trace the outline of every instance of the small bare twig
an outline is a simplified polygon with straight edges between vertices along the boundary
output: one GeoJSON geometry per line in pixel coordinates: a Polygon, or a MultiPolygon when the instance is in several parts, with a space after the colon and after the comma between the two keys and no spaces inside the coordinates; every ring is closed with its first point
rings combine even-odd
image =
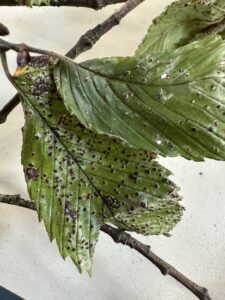
{"type": "MultiPolygon", "coordinates": [[[[94,28],[88,31],[83,35],[81,37],[75,46],[69,50],[69,52],[65,56],[69,58],[73,59],[83,52],[84,52],[92,48],[95,43],[107,32],[115,26],[119,24],[120,22],[127,14],[144,1],[145,0],[128,0],[127,3],[122,6],[122,8],[117,11],[113,14],[105,21],[101,24],[98,25],[94,28]]],[[[33,47],[25,44],[17,44],[6,41],[0,38],[0,50],[5,52],[6,51],[13,50],[19,52],[24,47],[27,51],[44,55],[47,55],[59,57],[62,56],[54,52],[42,49],[33,47]]]]}
{"type": "Polygon", "coordinates": [[[25,49],[30,52],[34,53],[43,54],[41,55],[46,55],[58,57],[62,56],[52,51],[50,51],[38,48],[33,47],[25,44],[18,44],[9,42],[1,38],[0,39],[0,50],[1,52],[5,52],[11,50],[15,50],[13,51],[20,52],[22,47],[24,49],[25,49]]]}
{"type": "MultiPolygon", "coordinates": [[[[173,267],[158,256],[153,252],[151,251],[150,246],[142,243],[133,237],[128,233],[124,231],[111,226],[107,224],[103,224],[100,229],[111,237],[116,243],[120,243],[129,247],[136,250],[150,261],[160,270],[163,275],[170,275],[187,288],[201,300],[211,300],[209,295],[207,289],[198,285],[189,279],[180,272],[173,267]]],[[[19,196],[21,195],[0,195],[0,203],[10,204],[30,209],[35,211],[35,204],[32,202],[24,199],[19,196]]]]}
{"type": "Polygon", "coordinates": [[[0,124],[1,124],[6,122],[8,116],[11,112],[20,102],[19,94],[16,94],[3,108],[0,112],[0,124]]]}
{"type": "Polygon", "coordinates": [[[130,247],[131,248],[136,250],[150,261],[160,270],[163,275],[170,275],[187,288],[201,300],[211,300],[207,289],[198,285],[185,276],[175,268],[166,262],[158,256],[151,250],[150,246],[142,243],[133,237],[128,233],[122,230],[113,227],[107,224],[101,225],[101,230],[111,236],[113,240],[117,243],[121,243],[130,247]]]}
{"type": "Polygon", "coordinates": [[[36,211],[35,204],[34,202],[29,201],[22,198],[21,197],[21,196],[17,194],[18,195],[4,195],[0,194],[0,203],[3,203],[18,206],[25,208],[31,209],[36,211]]]}
{"type": "MultiPolygon", "coordinates": [[[[56,1],[52,0],[50,5],[53,6],[63,6],[80,7],[84,7],[93,9],[97,10],[101,9],[106,6],[109,5],[125,2],[128,0],[60,0],[56,1]]],[[[17,6],[19,5],[17,0],[0,0],[0,6],[17,6]]]]}
{"type": "MultiPolygon", "coordinates": [[[[80,54],[92,48],[97,41],[107,32],[120,22],[127,14],[142,2],[145,0],[129,0],[124,6],[105,21],[101,24],[98,25],[94,28],[88,31],[81,37],[77,43],[66,55],[69,58],[75,58],[80,54]]],[[[16,44],[8,42],[0,38],[0,49],[3,51],[13,50],[19,52],[21,47],[25,47],[28,51],[47,55],[60,56],[53,52],[35,48],[24,44],[16,44]]],[[[17,93],[9,102],[0,112],[0,124],[5,122],[9,113],[18,105],[19,101],[19,96],[17,93]]],[[[92,1],[101,5],[106,4],[104,5],[120,2],[116,0],[107,1],[101,0],[99,1],[92,1]]],[[[0,0],[0,6],[3,1],[0,0]]],[[[89,1],[82,1],[87,3],[89,1]]],[[[119,1],[122,2],[127,2],[125,1],[119,1]]]]}
{"type": "Polygon", "coordinates": [[[98,25],[92,29],[87,31],[84,35],[82,35],[74,47],[70,49],[68,53],[65,55],[73,59],[75,58],[82,53],[86,51],[91,49],[93,46],[101,37],[115,26],[119,24],[122,19],[130,12],[145,0],[128,0],[122,7],[107,19],[101,24],[98,25]]]}
{"type": "MultiPolygon", "coordinates": [[[[103,23],[98,25],[94,28],[88,31],[83,35],[81,37],[74,47],[71,48],[66,55],[69,58],[73,59],[83,52],[84,52],[92,48],[95,43],[107,32],[115,26],[119,24],[122,19],[130,12],[145,0],[128,0],[119,10],[114,13],[107,19],[103,23]]],[[[54,52],[32,47],[28,45],[11,43],[0,38],[0,47],[1,51],[7,51],[9,50],[20,51],[21,47],[25,47],[28,51],[32,52],[47,55],[60,56],[54,52]]],[[[102,0],[96,0],[99,4],[105,2],[102,0]]],[[[114,3],[117,1],[110,1],[114,3]]],[[[125,2],[124,0],[120,2],[125,2]]]]}

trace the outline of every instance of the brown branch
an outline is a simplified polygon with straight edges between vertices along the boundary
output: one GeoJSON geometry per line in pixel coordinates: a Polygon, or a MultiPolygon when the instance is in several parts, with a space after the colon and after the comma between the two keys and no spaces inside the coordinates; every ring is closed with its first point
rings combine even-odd
{"type": "Polygon", "coordinates": [[[145,0],[128,0],[122,7],[102,23],[93,28],[94,29],[89,30],[83,35],[81,37],[76,44],[66,55],[67,56],[73,59],[77,57],[80,54],[92,48],[95,43],[107,32],[120,23],[121,20],[130,12],[145,0]]]}
{"type": "Polygon", "coordinates": [[[1,124],[6,122],[8,116],[11,112],[20,102],[19,94],[16,94],[3,108],[0,112],[0,124],[1,124]]]}
{"type": "Polygon", "coordinates": [[[142,243],[133,237],[128,233],[122,230],[113,227],[106,224],[101,226],[101,230],[111,236],[111,237],[116,243],[120,243],[134,249],[145,257],[150,261],[160,270],[163,275],[170,275],[187,288],[201,300],[211,300],[207,289],[198,285],[185,276],[175,268],[166,262],[158,256],[151,250],[150,246],[142,243]]]}
{"type": "MultiPolygon", "coordinates": [[[[120,243],[134,249],[145,257],[150,261],[160,270],[163,275],[170,275],[187,288],[201,300],[211,300],[209,295],[207,289],[198,285],[189,279],[176,269],[158,256],[151,250],[149,245],[145,245],[133,237],[128,233],[124,231],[111,226],[107,224],[103,224],[100,229],[105,233],[109,235],[116,243],[120,243]]],[[[36,210],[33,202],[25,200],[18,195],[0,195],[0,203],[10,204],[26,208],[33,210],[36,210]]]]}
{"type": "MultiPolygon", "coordinates": [[[[128,0],[60,0],[56,1],[52,0],[51,2],[51,6],[63,6],[80,7],[84,7],[93,9],[97,10],[101,9],[106,6],[109,5],[126,2],[128,0]]],[[[17,1],[15,0],[0,0],[0,6],[17,6],[19,5],[17,1]]]]}
{"type": "MultiPolygon", "coordinates": [[[[94,28],[88,31],[83,35],[81,37],[75,46],[65,55],[70,58],[75,58],[80,54],[92,48],[97,41],[107,32],[115,26],[119,24],[123,17],[124,17],[132,10],[137,6],[145,0],[128,0],[126,4],[119,10],[112,15],[106,20],[101,24],[98,25],[94,28]]],[[[41,54],[54,55],[58,55],[52,52],[41,49],[34,48],[28,45],[16,44],[8,42],[0,38],[0,49],[3,51],[14,50],[18,52],[21,48],[21,46],[25,47],[28,51],[37,53],[41,54]]],[[[10,112],[18,105],[19,101],[19,96],[17,93],[9,102],[0,112],[0,124],[5,122],[10,112]]],[[[115,0],[101,0],[99,1],[93,1],[93,3],[98,3],[98,5],[102,5],[108,3],[115,3],[119,2],[119,1],[115,0]]],[[[0,0],[0,7],[2,2],[5,2],[0,0]]],[[[89,1],[82,1],[87,3],[89,1]]],[[[121,2],[126,2],[121,0],[120,1],[121,2]]],[[[97,5],[93,4],[91,5],[97,5]]]]}
{"type": "MultiPolygon", "coordinates": [[[[119,10],[114,13],[107,19],[103,23],[98,25],[92,29],[87,31],[78,41],[75,46],[71,48],[65,56],[66,56],[72,59],[76,57],[80,54],[92,48],[95,43],[107,32],[120,23],[121,20],[130,12],[145,0],[128,0],[119,10]]],[[[59,57],[60,55],[54,52],[38,48],[33,47],[25,44],[18,44],[9,42],[4,40],[0,38],[0,50],[5,52],[6,51],[13,50],[19,52],[22,48],[27,50],[27,51],[45,55],[49,55],[59,57]]],[[[5,28],[6,31],[6,27],[2,24],[5,28]]]]}
{"type": "Polygon", "coordinates": [[[57,57],[61,57],[61,55],[56,53],[55,52],[30,46],[26,44],[17,43],[13,43],[5,40],[1,38],[0,39],[0,52],[6,52],[10,50],[13,50],[20,53],[21,49],[25,49],[30,52],[45,55],[53,56],[57,57]]]}
{"type": "Polygon", "coordinates": [[[37,211],[36,210],[35,205],[36,204],[32,202],[24,199],[19,196],[21,195],[4,195],[0,194],[0,203],[3,203],[18,206],[25,208],[26,208],[37,211]]]}

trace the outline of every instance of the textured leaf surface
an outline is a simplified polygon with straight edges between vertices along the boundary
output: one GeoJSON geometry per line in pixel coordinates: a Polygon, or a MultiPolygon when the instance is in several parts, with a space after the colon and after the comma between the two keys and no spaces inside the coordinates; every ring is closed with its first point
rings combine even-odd
{"type": "Polygon", "coordinates": [[[22,103],[24,108],[26,121],[24,129],[24,138],[22,156],[22,160],[31,199],[36,203],[39,218],[44,220],[50,239],[56,238],[62,257],[70,256],[80,271],[86,270],[90,273],[94,248],[99,232],[99,228],[102,223],[108,221],[122,228],[146,234],[156,234],[165,233],[171,230],[181,218],[183,209],[178,202],[180,198],[177,192],[177,187],[167,178],[171,173],[157,163],[152,153],[128,148],[117,139],[95,134],[84,127],[77,118],[68,114],[61,99],[57,93],[53,78],[52,62],[46,57],[33,58],[30,64],[24,69],[19,69],[14,77],[17,87],[22,95],[22,103]]]}
{"type": "Polygon", "coordinates": [[[143,41],[136,51],[136,55],[146,55],[150,53],[166,51],[188,43],[195,38],[199,38],[208,27],[219,23],[224,19],[225,13],[225,0],[181,0],[174,2],[158,17],[154,20],[152,25],[150,26],[147,34],[143,41]]]}
{"type": "Polygon", "coordinates": [[[94,130],[99,133],[104,133],[120,137],[134,147],[153,151],[162,155],[174,156],[181,155],[187,159],[201,160],[205,157],[217,159],[225,159],[225,92],[224,87],[225,45],[219,36],[202,40],[162,55],[155,54],[140,58],[113,58],[92,60],[78,65],[67,59],[61,59],[55,68],[55,76],[58,88],[69,111],[75,114],[86,127],[94,130]]]}
{"type": "Polygon", "coordinates": [[[79,271],[87,270],[90,274],[91,270],[93,252],[99,233],[99,228],[102,222],[102,212],[103,206],[102,201],[95,188],[85,174],[81,169],[81,162],[77,160],[79,156],[85,153],[80,141],[80,135],[82,130],[67,114],[60,100],[58,99],[51,81],[48,60],[44,59],[33,60],[33,63],[27,68],[26,73],[16,77],[16,81],[22,93],[22,103],[24,107],[26,122],[24,130],[24,139],[22,155],[22,161],[31,199],[36,203],[39,218],[44,221],[51,240],[55,238],[57,242],[60,252],[63,257],[70,256],[78,267],[79,271]],[[75,151],[80,153],[74,157],[75,151]]]}

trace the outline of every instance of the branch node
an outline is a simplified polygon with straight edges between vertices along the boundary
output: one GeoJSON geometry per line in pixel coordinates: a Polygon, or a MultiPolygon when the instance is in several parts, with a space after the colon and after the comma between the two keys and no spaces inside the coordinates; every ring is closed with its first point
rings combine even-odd
{"type": "MultiPolygon", "coordinates": [[[[66,56],[70,57],[70,58],[74,59],[80,54],[92,48],[93,46],[101,37],[115,26],[118,25],[123,18],[136,7],[144,1],[145,0],[121,0],[119,1],[113,0],[109,3],[113,4],[121,2],[127,2],[118,10],[102,23],[98,25],[92,29],[87,31],[78,41],[76,45],[67,52],[66,56]]],[[[92,8],[98,9],[97,6],[101,7],[106,5],[107,1],[105,0],[99,0],[95,1],[95,5],[94,6],[92,1],[92,8]]]]}
{"type": "Polygon", "coordinates": [[[114,14],[112,20],[113,18],[113,22],[115,25],[119,25],[121,20],[121,16],[120,18],[119,14],[116,13],[114,14]]]}
{"type": "Polygon", "coordinates": [[[167,268],[161,267],[160,272],[161,270],[162,275],[166,276],[167,275],[169,274],[169,270],[167,268]]]}
{"type": "Polygon", "coordinates": [[[25,44],[21,44],[19,47],[17,57],[17,63],[19,67],[24,67],[29,63],[31,59],[30,54],[26,45],[25,44]]]}
{"type": "Polygon", "coordinates": [[[204,287],[203,286],[202,293],[204,296],[203,300],[211,300],[211,296],[210,298],[208,290],[204,287]]]}

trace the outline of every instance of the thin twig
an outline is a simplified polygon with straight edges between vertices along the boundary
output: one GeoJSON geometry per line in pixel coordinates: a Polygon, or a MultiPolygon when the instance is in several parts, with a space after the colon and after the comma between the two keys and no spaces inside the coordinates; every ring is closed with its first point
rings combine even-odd
{"type": "MultiPolygon", "coordinates": [[[[105,233],[109,235],[116,243],[120,243],[129,247],[136,250],[150,261],[160,270],[163,275],[170,275],[187,288],[201,300],[211,300],[209,295],[207,289],[198,285],[189,279],[180,272],[173,267],[158,256],[153,252],[151,251],[150,246],[142,243],[133,237],[128,233],[124,231],[111,226],[107,224],[103,224],[100,229],[105,233]]],[[[35,204],[32,202],[24,199],[19,196],[21,195],[0,195],[0,203],[10,204],[30,209],[35,211],[35,204]]]]}
{"type": "MultiPolygon", "coordinates": [[[[80,54],[92,48],[94,45],[102,36],[116,25],[118,25],[122,18],[124,17],[144,0],[129,0],[122,8],[112,15],[106,20],[103,23],[88,31],[83,35],[81,37],[77,43],[66,55],[69,58],[75,58],[80,54]]],[[[37,53],[41,54],[59,56],[59,55],[53,52],[40,49],[36,48],[23,44],[16,44],[8,42],[0,38],[0,49],[3,51],[13,50],[19,52],[21,47],[25,47],[28,51],[37,53]]],[[[9,113],[18,105],[19,101],[19,96],[17,93],[9,102],[0,112],[0,124],[5,122],[9,113]]],[[[117,3],[117,0],[111,1],[105,1],[97,1],[99,6],[108,3],[117,3]]],[[[124,0],[119,2],[125,2],[124,0]]],[[[0,1],[0,3],[4,1],[0,1]]],[[[85,2],[88,3],[88,1],[85,2]]]]}
{"type": "Polygon", "coordinates": [[[101,225],[101,230],[111,236],[113,240],[117,243],[121,243],[121,244],[129,246],[131,248],[136,250],[150,261],[160,270],[163,275],[170,275],[187,288],[201,300],[211,300],[207,289],[198,285],[192,281],[180,272],[175,268],[162,259],[153,252],[151,250],[150,246],[142,243],[133,237],[128,233],[122,230],[113,227],[107,224],[101,225]]]}
{"type": "Polygon", "coordinates": [[[122,7],[102,23],[98,25],[92,29],[87,31],[84,35],[82,35],[76,44],[66,55],[67,56],[73,59],[77,57],[80,54],[92,48],[95,43],[107,32],[120,23],[121,20],[130,12],[145,0],[128,0],[122,7]]]}
{"type": "Polygon", "coordinates": [[[0,50],[1,52],[5,52],[11,50],[13,50],[20,53],[21,49],[25,49],[30,52],[45,55],[53,56],[57,57],[61,57],[61,55],[56,53],[55,52],[42,49],[33,47],[25,44],[20,44],[9,42],[1,38],[0,39],[0,50]]]}
{"type": "MultiPolygon", "coordinates": [[[[107,19],[103,23],[98,25],[94,28],[88,31],[83,35],[81,37],[74,47],[72,47],[66,55],[69,58],[73,59],[83,52],[84,52],[92,48],[95,43],[107,32],[115,26],[118,25],[123,18],[136,7],[145,0],[128,0],[119,10],[114,13],[107,19]]],[[[22,48],[26,48],[27,51],[44,55],[47,55],[59,57],[62,56],[54,52],[42,49],[33,47],[25,44],[18,44],[9,42],[4,40],[0,38],[0,51],[6,51],[13,50],[19,52],[22,48]]]]}
{"type": "Polygon", "coordinates": [[[4,195],[0,194],[0,203],[3,203],[18,206],[25,208],[26,208],[37,211],[36,210],[35,205],[35,203],[24,199],[19,195],[18,194],[14,195],[4,195]]]}
{"type": "MultiPolygon", "coordinates": [[[[128,0],[60,0],[56,1],[52,0],[50,5],[53,6],[63,6],[80,7],[84,7],[93,9],[97,10],[101,9],[106,6],[109,5],[126,2],[128,0]]],[[[17,0],[0,0],[0,6],[18,6],[19,4],[17,0]]]]}
{"type": "Polygon", "coordinates": [[[0,124],[5,123],[7,119],[8,116],[12,111],[20,102],[19,94],[16,94],[2,109],[0,112],[0,124]]]}

